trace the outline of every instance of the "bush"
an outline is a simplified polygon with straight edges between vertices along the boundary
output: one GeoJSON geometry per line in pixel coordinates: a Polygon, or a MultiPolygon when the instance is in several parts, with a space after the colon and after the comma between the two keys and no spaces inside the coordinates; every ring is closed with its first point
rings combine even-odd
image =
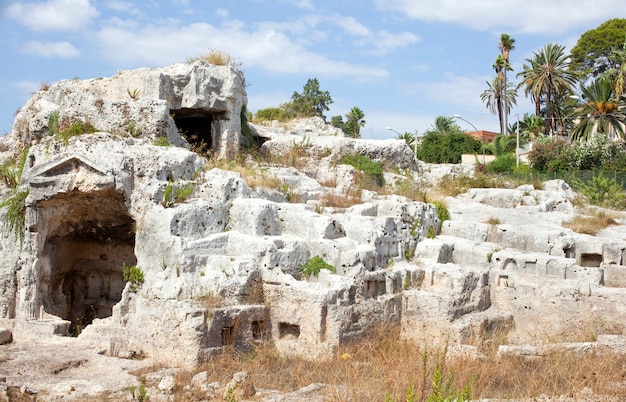
{"type": "Polygon", "coordinates": [[[341,158],[340,164],[345,164],[353,166],[356,169],[365,173],[368,179],[378,186],[384,186],[384,180],[383,169],[381,164],[372,160],[368,157],[360,154],[346,154],[341,158]]]}
{"type": "Polygon", "coordinates": [[[281,122],[285,122],[293,118],[289,111],[281,107],[269,107],[271,108],[260,109],[255,113],[254,120],[259,122],[264,121],[271,121],[276,120],[281,122]]]}
{"type": "Polygon", "coordinates": [[[516,164],[516,156],[512,154],[505,154],[498,157],[487,165],[487,171],[491,173],[506,173],[514,171],[516,164]]]}
{"type": "Polygon", "coordinates": [[[474,154],[480,151],[481,146],[481,142],[462,132],[458,133],[454,132],[445,134],[435,133],[429,133],[423,138],[417,154],[418,158],[424,162],[433,163],[460,163],[462,154],[474,154]]]}
{"type": "Polygon", "coordinates": [[[599,175],[594,175],[590,182],[585,182],[576,178],[571,182],[575,190],[581,193],[587,198],[589,202],[595,205],[612,208],[623,209],[626,207],[626,194],[621,186],[614,177],[609,177],[601,174],[599,175]]]}
{"type": "Polygon", "coordinates": [[[94,133],[98,130],[88,122],[83,121],[79,120],[70,125],[69,127],[58,134],[58,136],[63,142],[66,146],[69,140],[69,139],[75,136],[78,136],[89,133],[90,134],[94,133]]]}
{"type": "Polygon", "coordinates": [[[131,291],[135,292],[138,288],[144,281],[144,276],[142,271],[137,265],[127,266],[124,262],[123,267],[123,275],[124,281],[131,283],[131,291]]]}
{"type": "Polygon", "coordinates": [[[335,274],[335,268],[331,265],[325,262],[323,258],[319,256],[315,256],[310,259],[307,263],[303,264],[300,268],[302,273],[307,276],[317,276],[322,269],[326,269],[335,274]]]}
{"type": "Polygon", "coordinates": [[[557,156],[565,150],[568,145],[565,141],[561,140],[555,141],[547,136],[542,139],[537,141],[528,155],[529,162],[532,168],[537,171],[554,171],[563,167],[563,164],[557,162],[559,158],[557,156]]]}
{"type": "Polygon", "coordinates": [[[441,224],[445,221],[450,219],[450,216],[449,211],[446,205],[442,202],[438,201],[434,201],[433,204],[436,208],[438,218],[441,224]]]}

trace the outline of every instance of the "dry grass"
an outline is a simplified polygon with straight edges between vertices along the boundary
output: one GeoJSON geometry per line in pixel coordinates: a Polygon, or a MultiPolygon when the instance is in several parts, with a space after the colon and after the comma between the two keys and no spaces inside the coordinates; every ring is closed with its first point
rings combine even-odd
{"type": "Polygon", "coordinates": [[[564,222],[562,226],[570,229],[578,233],[581,233],[593,235],[606,228],[618,224],[616,220],[622,216],[622,215],[613,211],[599,208],[583,208],[580,214],[575,215],[571,221],[564,222]]]}
{"type": "Polygon", "coordinates": [[[501,223],[499,219],[500,218],[494,217],[490,217],[485,223],[489,224],[490,225],[497,225],[501,223]]]}
{"type": "MultiPolygon", "coordinates": [[[[554,352],[537,359],[528,359],[517,357],[480,359],[476,360],[447,358],[445,349],[432,349],[399,339],[397,327],[387,327],[376,331],[366,338],[341,346],[331,361],[316,362],[293,358],[280,357],[272,346],[261,346],[246,354],[228,351],[197,371],[207,371],[211,380],[226,384],[235,372],[246,370],[257,388],[274,389],[284,392],[294,391],[313,383],[322,383],[328,385],[325,391],[324,401],[384,401],[387,394],[397,400],[405,400],[408,387],[413,387],[419,401],[431,394],[435,381],[434,372],[439,369],[444,382],[448,381],[458,389],[471,382],[472,398],[515,398],[545,396],[575,395],[587,386],[596,394],[621,398],[626,397],[624,382],[626,375],[626,359],[599,355],[592,353],[574,356],[563,352],[554,352]]],[[[184,384],[188,384],[194,372],[178,374],[177,401],[187,401],[196,400],[190,391],[182,392],[184,384]]]]}
{"type": "Polygon", "coordinates": [[[320,203],[321,207],[328,207],[341,208],[343,209],[348,208],[354,205],[362,203],[362,201],[359,189],[352,187],[344,194],[328,193],[321,198],[320,203]]]}
{"type": "Polygon", "coordinates": [[[232,57],[229,53],[222,51],[214,50],[202,55],[195,57],[190,58],[185,61],[189,64],[193,63],[199,60],[204,60],[213,65],[220,66],[225,66],[232,65],[233,61],[232,57]]]}

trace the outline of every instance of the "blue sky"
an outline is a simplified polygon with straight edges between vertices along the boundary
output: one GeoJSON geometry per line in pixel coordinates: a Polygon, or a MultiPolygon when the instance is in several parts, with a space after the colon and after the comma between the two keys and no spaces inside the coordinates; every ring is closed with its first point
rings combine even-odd
{"type": "MultiPolygon", "coordinates": [[[[294,91],[300,92],[308,78],[318,77],[321,89],[329,91],[334,102],[325,116],[344,115],[355,105],[365,112],[366,125],[361,132],[364,138],[394,138],[395,134],[385,128],[422,133],[432,125],[436,116],[460,114],[480,129],[499,131],[497,117],[489,112],[479,98],[494,76],[492,65],[498,52],[498,38],[503,32],[516,39],[516,48],[511,54],[513,76],[521,70],[525,59],[547,43],[558,43],[572,48],[582,33],[609,19],[626,17],[626,6],[622,0],[323,0],[248,0],[170,0],[164,1],[88,0],[0,1],[0,45],[4,60],[0,64],[0,135],[10,132],[15,112],[41,84],[78,77],[82,79],[111,76],[118,70],[169,65],[214,50],[227,51],[240,63],[246,76],[249,110],[275,106],[289,100],[294,91]]],[[[535,109],[522,93],[511,115],[532,113],[535,109]]],[[[463,129],[472,129],[466,122],[458,121],[463,129]]]]}

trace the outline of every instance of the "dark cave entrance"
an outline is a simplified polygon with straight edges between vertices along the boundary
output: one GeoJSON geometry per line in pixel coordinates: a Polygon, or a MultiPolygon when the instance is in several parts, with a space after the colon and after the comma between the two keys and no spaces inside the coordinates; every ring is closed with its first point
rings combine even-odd
{"type": "Polygon", "coordinates": [[[213,145],[213,135],[216,130],[215,125],[224,118],[225,113],[221,112],[209,111],[202,109],[180,108],[182,109],[171,110],[172,115],[176,125],[180,133],[189,143],[194,151],[205,153],[211,150],[213,145]]]}
{"type": "Polygon", "coordinates": [[[105,318],[111,316],[113,306],[119,302],[124,288],[123,266],[136,265],[134,223],[126,208],[123,196],[112,189],[84,193],[79,191],[61,194],[37,204],[38,222],[47,221],[48,230],[41,256],[43,274],[39,288],[43,295],[42,301],[45,312],[71,322],[69,331],[71,335],[75,336],[96,318],[105,318]]]}

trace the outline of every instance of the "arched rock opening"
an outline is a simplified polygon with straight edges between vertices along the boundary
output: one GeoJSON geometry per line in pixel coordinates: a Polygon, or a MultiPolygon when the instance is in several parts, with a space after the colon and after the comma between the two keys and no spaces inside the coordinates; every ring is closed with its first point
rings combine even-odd
{"type": "Polygon", "coordinates": [[[134,230],[134,221],[127,211],[123,195],[111,189],[89,192],[76,191],[59,194],[48,200],[39,202],[37,206],[38,226],[47,227],[44,243],[39,256],[41,263],[42,273],[38,287],[42,297],[42,306],[45,312],[71,322],[70,334],[75,335],[96,318],[103,318],[111,316],[113,306],[120,301],[125,282],[123,276],[123,266],[137,264],[134,252],[135,237],[134,230]]]}
{"type": "Polygon", "coordinates": [[[183,108],[179,109],[171,110],[172,116],[179,131],[194,148],[206,151],[211,150],[213,146],[213,136],[218,129],[216,126],[220,120],[224,117],[225,112],[218,112],[202,109],[183,108]]]}

